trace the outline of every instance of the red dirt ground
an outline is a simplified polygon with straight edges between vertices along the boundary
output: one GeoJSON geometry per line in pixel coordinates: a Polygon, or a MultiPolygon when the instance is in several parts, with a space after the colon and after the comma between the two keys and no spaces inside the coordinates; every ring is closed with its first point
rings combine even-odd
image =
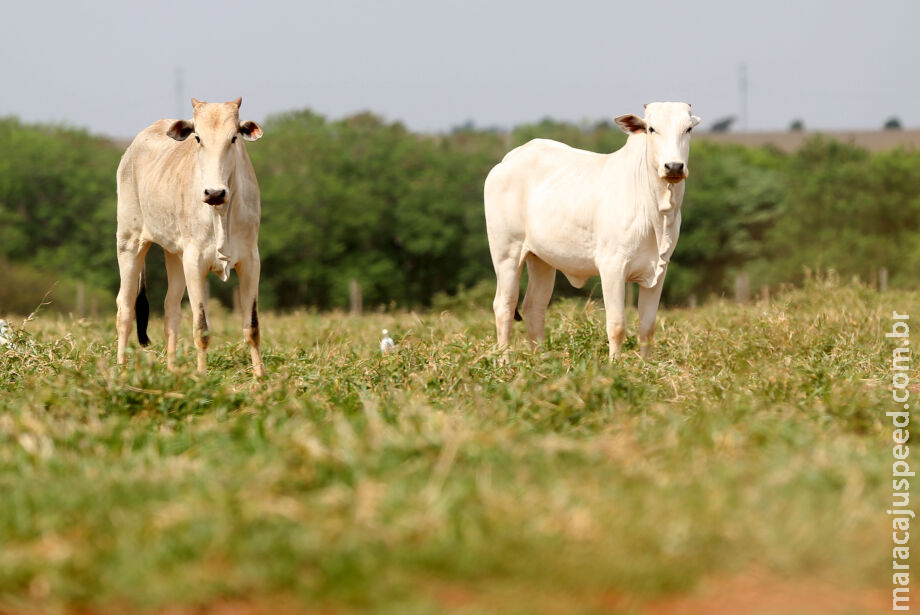
{"type": "Polygon", "coordinates": [[[727,580],[710,580],[705,582],[692,594],[656,600],[644,605],[637,610],[644,615],[838,615],[858,613],[873,615],[891,611],[891,591],[838,586],[824,582],[805,579],[781,579],[757,573],[746,573],[727,580]]]}
{"type": "Polygon", "coordinates": [[[715,578],[705,581],[695,590],[685,594],[649,599],[619,594],[610,594],[601,596],[571,595],[549,591],[521,596],[521,592],[495,593],[451,585],[440,585],[432,596],[450,613],[478,612],[477,608],[494,612],[520,611],[520,604],[534,605],[534,613],[542,615],[562,615],[577,611],[639,615],[873,615],[891,611],[891,591],[853,587],[844,587],[821,580],[786,578],[758,572],[747,572],[728,578],[715,578]]]}
{"type": "MultiPolygon", "coordinates": [[[[619,594],[589,595],[568,593],[549,587],[539,589],[527,588],[514,589],[464,585],[434,581],[425,590],[432,604],[442,606],[443,612],[457,614],[489,611],[501,613],[510,611],[521,612],[522,605],[532,608],[535,615],[567,615],[575,611],[632,615],[877,615],[891,611],[891,590],[843,586],[816,579],[780,577],[766,573],[751,571],[728,578],[712,578],[701,583],[694,591],[684,594],[649,599],[619,594]]],[[[257,603],[242,601],[229,601],[201,607],[173,608],[160,611],[154,615],[346,615],[352,609],[306,608],[291,601],[283,600],[261,600],[257,603]]],[[[71,611],[65,615],[130,615],[128,610],[113,608],[95,612],[71,611]]],[[[21,612],[0,611],[0,615],[36,615],[44,613],[39,608],[21,612]]]]}

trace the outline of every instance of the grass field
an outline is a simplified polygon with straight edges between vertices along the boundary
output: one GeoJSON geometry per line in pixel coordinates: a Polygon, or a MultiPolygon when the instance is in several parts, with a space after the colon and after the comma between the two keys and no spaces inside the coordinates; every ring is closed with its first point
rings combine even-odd
{"type": "Polygon", "coordinates": [[[740,307],[724,302],[660,313],[655,360],[637,357],[634,314],[623,360],[609,364],[600,304],[566,299],[550,306],[547,344],[536,354],[518,350],[504,366],[495,347],[490,305],[431,313],[263,315],[267,380],[254,386],[235,317],[213,314],[210,373],[196,377],[187,313],[179,352],[184,374],[166,372],[161,321],[152,321],[153,346],[130,355],[126,372],[114,368],[114,324],[41,316],[20,326],[16,349],[0,351],[0,613],[479,613],[874,613],[890,607],[890,473],[891,349],[884,337],[893,310],[920,314],[920,294],[871,290],[824,280],[764,303],[740,307]],[[382,357],[376,346],[384,326],[394,334],[399,352],[382,357]]]}

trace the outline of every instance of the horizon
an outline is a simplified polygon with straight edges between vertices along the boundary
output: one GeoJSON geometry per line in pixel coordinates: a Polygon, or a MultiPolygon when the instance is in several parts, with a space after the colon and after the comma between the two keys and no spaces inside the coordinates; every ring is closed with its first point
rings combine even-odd
{"type": "MultiPolygon", "coordinates": [[[[360,109],[338,115],[320,113],[310,106],[273,111],[263,118],[247,117],[263,124],[278,116],[293,112],[310,111],[322,116],[326,122],[335,122],[363,114],[370,114],[381,119],[386,124],[401,124],[414,134],[440,136],[448,135],[458,130],[469,129],[481,132],[493,131],[502,134],[509,134],[519,127],[538,124],[548,121],[575,126],[587,131],[606,122],[613,124],[612,119],[603,118],[574,120],[550,116],[521,121],[510,126],[470,124],[469,120],[455,124],[443,129],[428,130],[415,128],[401,118],[389,117],[372,109],[360,109]]],[[[818,135],[822,134],[837,135],[859,133],[910,133],[920,131],[920,125],[915,126],[902,124],[900,128],[885,128],[884,123],[890,119],[902,119],[895,116],[883,118],[878,126],[830,127],[812,127],[806,123],[802,129],[794,130],[789,126],[782,128],[758,128],[745,130],[733,127],[725,131],[713,131],[704,117],[698,135],[728,135],[749,136],[795,133],[818,135]]],[[[161,119],[184,119],[173,116],[164,116],[152,119],[145,126],[140,126],[135,134],[117,134],[96,131],[87,125],[80,125],[68,120],[52,120],[28,119],[12,113],[0,115],[0,119],[14,119],[25,125],[49,126],[86,132],[92,136],[106,139],[117,142],[132,139],[144,129],[161,119]]],[[[727,118],[717,118],[717,122],[727,118]]],[[[191,112],[185,118],[191,118],[191,112]]]]}

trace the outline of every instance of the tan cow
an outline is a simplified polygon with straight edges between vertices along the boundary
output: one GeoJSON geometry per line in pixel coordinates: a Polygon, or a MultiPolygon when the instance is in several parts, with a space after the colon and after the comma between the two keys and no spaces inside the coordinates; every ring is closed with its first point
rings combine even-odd
{"type": "Polygon", "coordinates": [[[193,120],[160,120],[138,134],[125,153],[117,170],[117,254],[122,284],[117,297],[118,365],[125,364],[125,347],[136,314],[140,345],[149,344],[146,332],[148,309],[143,271],[146,253],[153,242],[164,248],[168,280],[164,314],[168,369],[175,369],[176,339],[181,318],[181,302],[187,284],[193,320],[198,372],[205,372],[209,339],[205,300],[205,278],[211,270],[226,282],[233,267],[237,271],[243,320],[243,336],[250,348],[254,375],[261,378],[265,372],[260,352],[257,302],[260,262],[257,242],[261,210],[259,189],[253,168],[241,139],[251,141],[261,138],[262,130],[256,122],[239,120],[240,99],[225,103],[207,103],[192,98],[193,120]]]}

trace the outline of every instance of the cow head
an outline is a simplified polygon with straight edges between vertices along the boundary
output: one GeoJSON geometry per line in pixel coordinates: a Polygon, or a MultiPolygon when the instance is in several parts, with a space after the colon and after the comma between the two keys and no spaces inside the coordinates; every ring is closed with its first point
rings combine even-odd
{"type": "Polygon", "coordinates": [[[659,177],[668,182],[674,184],[684,180],[689,174],[688,161],[691,129],[700,123],[700,118],[691,114],[690,105],[686,103],[664,102],[666,103],[650,103],[645,106],[645,118],[630,114],[620,116],[615,119],[616,124],[629,135],[645,133],[647,142],[647,159],[650,166],[656,170],[659,177]]]}
{"type": "Polygon", "coordinates": [[[167,135],[178,141],[183,141],[193,135],[197,151],[202,201],[210,205],[219,206],[230,200],[230,179],[233,174],[242,146],[238,137],[250,141],[258,140],[263,134],[260,126],[252,121],[239,121],[241,98],[225,103],[208,103],[192,98],[194,112],[193,121],[177,120],[168,128],[167,135]]]}

